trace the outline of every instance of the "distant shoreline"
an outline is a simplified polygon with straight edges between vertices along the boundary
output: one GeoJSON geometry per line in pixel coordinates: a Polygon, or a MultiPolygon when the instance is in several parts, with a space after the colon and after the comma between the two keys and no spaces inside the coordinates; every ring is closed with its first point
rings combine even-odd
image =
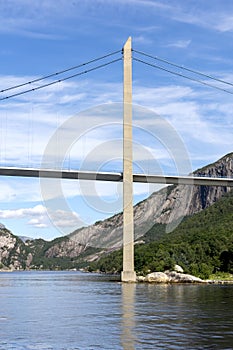
{"type": "MultiPolygon", "coordinates": [[[[192,281],[194,282],[188,281],[176,281],[171,280],[167,282],[157,281],[148,281],[140,279],[140,276],[138,276],[136,283],[160,284],[164,284],[171,285],[178,284],[178,285],[182,284],[191,285],[219,285],[233,285],[233,280],[215,279],[210,279],[198,281],[192,281]]],[[[103,273],[97,272],[91,272],[80,270],[33,270],[35,269],[23,270],[22,270],[0,269],[0,273],[4,273],[23,272],[84,272],[92,274],[94,273],[101,274],[103,273]]],[[[108,275],[112,275],[116,276],[116,274],[110,274],[108,275]]],[[[106,275],[105,273],[102,275],[106,275]]],[[[119,276],[120,278],[120,273],[119,276]]]]}

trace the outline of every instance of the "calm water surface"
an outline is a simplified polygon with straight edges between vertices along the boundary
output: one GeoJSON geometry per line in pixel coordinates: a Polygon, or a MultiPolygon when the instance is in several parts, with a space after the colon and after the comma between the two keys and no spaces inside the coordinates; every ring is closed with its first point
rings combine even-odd
{"type": "Polygon", "coordinates": [[[86,349],[201,349],[233,349],[233,285],[226,286],[216,285],[159,285],[137,284],[123,284],[111,281],[106,276],[76,272],[16,272],[12,273],[0,273],[0,350],[63,350],[86,349]]]}

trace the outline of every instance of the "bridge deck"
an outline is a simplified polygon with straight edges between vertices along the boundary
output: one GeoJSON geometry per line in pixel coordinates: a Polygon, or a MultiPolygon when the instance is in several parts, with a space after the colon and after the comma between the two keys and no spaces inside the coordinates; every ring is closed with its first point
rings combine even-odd
{"type": "MultiPolygon", "coordinates": [[[[76,170],[65,170],[47,169],[25,168],[4,167],[0,167],[0,176],[8,176],[25,177],[56,178],[78,180],[110,181],[115,182],[122,182],[123,178],[123,173],[103,172],[80,171],[76,170]]],[[[133,181],[137,183],[149,183],[172,184],[196,185],[219,186],[233,187],[233,178],[216,178],[206,177],[184,176],[156,175],[137,174],[133,174],[133,181]]]]}

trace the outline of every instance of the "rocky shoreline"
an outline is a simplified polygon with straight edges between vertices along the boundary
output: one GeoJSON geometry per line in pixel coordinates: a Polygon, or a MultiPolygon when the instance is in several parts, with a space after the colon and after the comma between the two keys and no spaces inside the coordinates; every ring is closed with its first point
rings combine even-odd
{"type": "Polygon", "coordinates": [[[158,283],[201,283],[204,281],[203,280],[197,277],[191,275],[178,272],[174,271],[166,271],[164,272],[153,272],[148,274],[144,277],[145,276],[138,276],[138,282],[158,283]]]}
{"type": "Polygon", "coordinates": [[[233,280],[204,280],[189,274],[186,274],[182,272],[172,271],[167,271],[163,272],[154,272],[150,273],[145,276],[138,276],[137,278],[137,282],[142,282],[162,284],[178,283],[205,284],[233,284],[233,280]]]}
{"type": "Polygon", "coordinates": [[[188,274],[186,274],[181,266],[176,264],[174,267],[173,271],[168,270],[163,272],[154,272],[150,273],[145,276],[138,276],[137,278],[137,282],[158,283],[168,284],[172,283],[176,283],[207,284],[233,284],[233,280],[204,280],[198,277],[188,274]]]}

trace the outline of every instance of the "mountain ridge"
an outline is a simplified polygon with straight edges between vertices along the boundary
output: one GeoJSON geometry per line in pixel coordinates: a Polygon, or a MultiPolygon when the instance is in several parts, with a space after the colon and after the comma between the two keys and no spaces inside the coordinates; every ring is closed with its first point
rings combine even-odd
{"type": "MultiPolygon", "coordinates": [[[[122,246],[122,228],[123,220],[122,213],[118,213],[110,218],[98,222],[88,227],[80,228],[71,233],[67,236],[61,237],[49,242],[42,240],[28,240],[24,242],[12,234],[12,238],[9,230],[0,227],[0,242],[3,242],[3,237],[8,231],[8,250],[6,245],[0,244],[0,264],[14,269],[37,268],[59,268],[59,266],[70,266],[72,260],[75,267],[75,264],[98,259],[103,254],[118,249],[122,246]]],[[[164,226],[166,232],[170,232],[174,230],[184,218],[195,214],[210,206],[217,201],[225,194],[230,191],[230,188],[217,186],[200,186],[178,185],[172,185],[151,194],[148,198],[140,202],[134,206],[135,233],[135,242],[143,241],[146,233],[155,224],[164,226]]],[[[229,153],[213,163],[195,171],[194,176],[233,177],[233,153],[229,153]]],[[[161,230],[158,237],[163,234],[161,230]]]]}
{"type": "MultiPolygon", "coordinates": [[[[230,191],[230,188],[218,186],[200,186],[178,185],[172,185],[151,194],[148,198],[140,202],[134,206],[135,240],[139,240],[155,223],[162,224],[166,224],[166,231],[170,232],[181,222],[184,217],[192,215],[206,208],[214,203],[226,193],[230,191]]],[[[123,219],[122,212],[109,218],[73,232],[68,237],[73,242],[73,246],[70,242],[69,247],[75,251],[78,244],[82,246],[84,250],[88,247],[93,247],[105,249],[117,249],[121,247],[122,243],[122,233],[123,219]]],[[[213,163],[195,171],[193,175],[197,176],[228,177],[233,177],[233,153],[229,153],[213,163]]],[[[48,253],[50,257],[57,256],[50,250],[48,253]]],[[[80,246],[78,250],[80,253],[80,246]]]]}

